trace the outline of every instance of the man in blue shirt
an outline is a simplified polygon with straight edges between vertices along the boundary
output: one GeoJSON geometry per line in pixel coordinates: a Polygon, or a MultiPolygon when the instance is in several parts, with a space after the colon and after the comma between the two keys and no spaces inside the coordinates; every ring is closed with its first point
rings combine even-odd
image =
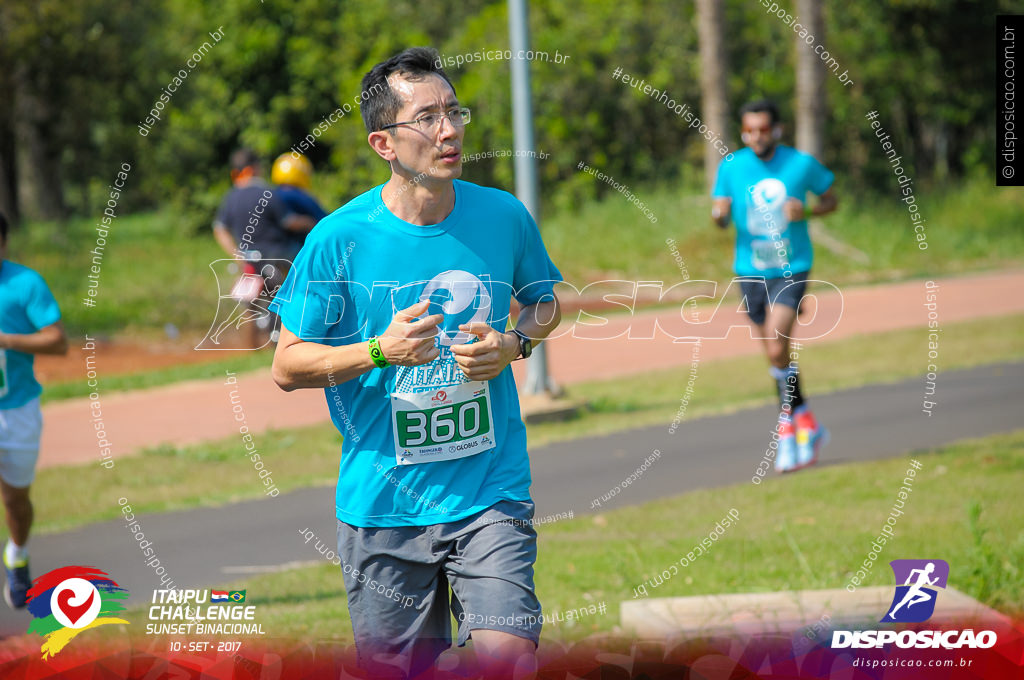
{"type": "Polygon", "coordinates": [[[779,396],[780,410],[776,469],[784,473],[815,463],[821,446],[827,441],[827,431],[819,425],[801,393],[797,360],[790,352],[790,338],[814,258],[806,218],[828,214],[836,209],[837,201],[832,186],[835,175],[810,155],[779,143],[782,128],[777,106],[767,99],[749,103],[741,109],[742,141],[747,146],[719,166],[713,197],[712,220],[724,229],[732,219],[736,226],[735,272],[739,275],[748,315],[762,340],[779,396]],[[808,192],[820,196],[813,209],[805,204],[808,192]]]}
{"type": "Polygon", "coordinates": [[[460,181],[463,137],[471,112],[461,106],[434,49],[411,48],[375,66],[363,79],[361,111],[372,150],[390,167],[390,180],[357,197],[321,221],[309,235],[273,305],[283,322],[273,366],[274,379],[283,389],[324,388],[333,421],[344,436],[336,498],[339,552],[360,663],[374,675],[414,675],[430,666],[451,643],[450,616],[457,617],[459,646],[471,638],[486,676],[509,677],[516,663],[531,665],[541,627],[541,608],[534,591],[533,573],[536,551],[526,439],[510,363],[524,357],[558,325],[561,313],[552,286],[562,278],[548,256],[535,223],[525,207],[509,193],[460,181]],[[522,307],[514,331],[506,330],[513,295],[522,307]]]}
{"type": "Polygon", "coordinates": [[[242,261],[244,278],[259,285],[258,289],[232,291],[237,304],[212,338],[217,345],[221,333],[233,324],[237,329],[248,323],[249,346],[257,350],[276,337],[276,318],[265,308],[287,273],[287,264],[297,251],[294,240],[302,238],[317,223],[312,217],[292,210],[275,189],[263,179],[260,159],[251,149],[243,148],[233,152],[230,159],[232,188],[222,201],[213,224],[214,237],[225,253],[242,261]]]}
{"type": "Polygon", "coordinates": [[[4,504],[9,535],[3,554],[6,577],[4,596],[10,606],[22,609],[26,604],[28,591],[32,584],[29,571],[27,543],[33,518],[33,508],[29,495],[39,451],[42,421],[39,399],[42,390],[33,372],[34,354],[66,354],[67,344],[58,305],[42,277],[29,268],[7,260],[8,222],[0,213],[0,491],[4,504]]]}
{"type": "MultiPolygon", "coordinates": [[[[281,154],[274,162],[271,171],[271,181],[276,187],[276,193],[292,213],[307,216],[312,220],[311,228],[328,214],[310,192],[313,169],[311,162],[303,155],[293,152],[281,154]]],[[[290,232],[288,259],[293,259],[304,243],[308,231],[290,232]]]]}

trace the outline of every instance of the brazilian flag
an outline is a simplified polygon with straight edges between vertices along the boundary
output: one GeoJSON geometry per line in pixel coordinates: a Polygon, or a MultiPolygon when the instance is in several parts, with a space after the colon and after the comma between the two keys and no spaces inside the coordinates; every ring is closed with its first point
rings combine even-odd
{"type": "Polygon", "coordinates": [[[240,591],[229,591],[228,598],[231,602],[237,603],[241,603],[245,602],[246,596],[246,590],[242,590],[240,591]]]}

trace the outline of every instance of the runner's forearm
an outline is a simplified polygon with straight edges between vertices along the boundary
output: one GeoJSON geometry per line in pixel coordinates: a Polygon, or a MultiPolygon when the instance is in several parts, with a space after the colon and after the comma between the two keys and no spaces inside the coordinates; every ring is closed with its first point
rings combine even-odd
{"type": "Polygon", "coordinates": [[[217,225],[215,225],[213,230],[215,239],[222,249],[231,257],[235,257],[237,248],[233,238],[227,228],[217,225]]]}
{"type": "Polygon", "coordinates": [[[286,230],[297,233],[307,233],[313,229],[317,222],[314,218],[305,215],[293,214],[287,217],[284,221],[284,226],[286,230]]]}
{"type": "Polygon", "coordinates": [[[522,308],[518,316],[515,328],[530,338],[534,347],[540,344],[559,324],[561,320],[561,311],[557,298],[552,301],[536,303],[522,308]]]}
{"type": "Polygon", "coordinates": [[[717,226],[724,229],[728,227],[731,217],[730,212],[731,200],[726,198],[714,198],[711,214],[712,220],[717,226]]]}
{"type": "Polygon", "coordinates": [[[26,334],[12,334],[0,333],[0,349],[9,349],[31,354],[50,354],[61,355],[66,354],[68,346],[62,326],[58,323],[42,329],[36,333],[26,334]]]}
{"type": "Polygon", "coordinates": [[[280,343],[274,357],[272,368],[272,374],[275,381],[284,391],[306,388],[322,388],[348,381],[376,368],[370,356],[367,342],[363,342],[337,347],[311,342],[300,341],[286,346],[280,343]]]}
{"type": "Polygon", "coordinates": [[[838,206],[838,200],[835,194],[830,189],[819,197],[817,202],[814,206],[810,208],[810,216],[822,216],[835,211],[838,206]]]}

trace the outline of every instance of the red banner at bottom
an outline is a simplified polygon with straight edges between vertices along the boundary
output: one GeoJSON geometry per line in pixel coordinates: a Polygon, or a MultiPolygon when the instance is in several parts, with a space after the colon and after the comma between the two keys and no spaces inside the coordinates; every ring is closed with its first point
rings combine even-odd
{"type": "MultiPolygon", "coordinates": [[[[649,641],[610,636],[592,637],[573,644],[543,641],[538,651],[536,677],[543,680],[572,680],[586,678],[724,680],[778,680],[791,678],[861,680],[891,680],[939,678],[946,680],[1024,680],[1024,623],[999,629],[996,644],[984,649],[902,648],[895,644],[874,648],[832,648],[832,640],[811,641],[800,636],[762,635],[725,635],[675,641],[649,641]]],[[[126,635],[123,639],[109,641],[100,646],[77,646],[43,661],[35,635],[0,641],[0,678],[11,680],[58,678],[65,680],[129,679],[133,680],[192,679],[214,680],[369,679],[373,677],[358,666],[354,645],[328,641],[311,643],[274,639],[245,642],[236,650],[217,641],[200,639],[179,643],[175,652],[164,638],[139,643],[126,635]]],[[[468,680],[480,677],[470,646],[445,652],[433,670],[415,677],[425,680],[468,680]]]]}

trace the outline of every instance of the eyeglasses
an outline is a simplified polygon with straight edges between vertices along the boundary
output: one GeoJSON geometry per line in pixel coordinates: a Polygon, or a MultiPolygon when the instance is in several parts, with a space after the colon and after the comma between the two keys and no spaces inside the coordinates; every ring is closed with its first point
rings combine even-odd
{"type": "Polygon", "coordinates": [[[455,127],[462,127],[468,124],[471,119],[471,113],[469,108],[460,108],[448,111],[444,113],[437,113],[427,114],[411,121],[398,122],[383,126],[379,129],[382,131],[395,127],[405,125],[416,125],[421,132],[429,132],[438,128],[445,117],[455,127]]]}

